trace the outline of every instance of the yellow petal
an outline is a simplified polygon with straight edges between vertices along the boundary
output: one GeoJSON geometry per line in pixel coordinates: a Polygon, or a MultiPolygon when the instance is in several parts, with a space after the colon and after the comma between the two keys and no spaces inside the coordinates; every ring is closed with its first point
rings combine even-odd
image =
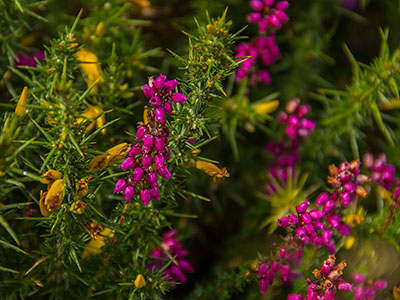
{"type": "Polygon", "coordinates": [[[90,255],[95,255],[101,253],[101,249],[105,244],[105,240],[104,242],[105,237],[111,238],[111,240],[114,236],[114,230],[108,229],[110,228],[105,228],[96,239],[92,239],[84,249],[82,255],[84,259],[90,255]]]}
{"type": "Polygon", "coordinates": [[[49,170],[42,175],[42,179],[39,181],[44,184],[48,184],[53,182],[57,180],[62,178],[62,174],[58,171],[52,169],[50,170],[49,170]]]}
{"type": "Polygon", "coordinates": [[[87,179],[81,178],[76,185],[76,193],[77,197],[81,197],[79,198],[86,196],[88,193],[88,185],[89,179],[87,179]]]}
{"type": "Polygon", "coordinates": [[[97,36],[101,36],[103,34],[105,26],[104,22],[100,22],[97,26],[95,32],[97,36]]]}
{"type": "Polygon", "coordinates": [[[122,143],[107,150],[106,149],[106,153],[110,154],[108,157],[108,162],[109,164],[113,163],[122,159],[128,154],[131,149],[131,144],[126,143],[122,143]]]}
{"type": "Polygon", "coordinates": [[[47,194],[47,192],[43,193],[43,191],[41,191],[41,195],[39,204],[40,208],[40,211],[42,215],[46,217],[51,215],[52,212],[48,211],[46,205],[44,204],[44,200],[47,194]]]}
{"type": "Polygon", "coordinates": [[[96,172],[102,170],[107,167],[108,163],[109,163],[108,159],[106,155],[98,155],[91,160],[89,164],[89,172],[96,172]]]}
{"type": "Polygon", "coordinates": [[[70,211],[76,214],[83,214],[87,205],[83,201],[79,200],[74,202],[73,202],[70,208],[70,211]]]}
{"type": "Polygon", "coordinates": [[[16,107],[15,113],[19,116],[21,117],[25,115],[26,113],[26,106],[28,94],[28,87],[25,86],[22,92],[16,107]]]}
{"type": "Polygon", "coordinates": [[[400,300],[400,284],[399,286],[395,286],[393,289],[393,296],[395,300],[400,300]]]}
{"type": "Polygon", "coordinates": [[[217,179],[221,179],[225,177],[229,177],[229,173],[227,172],[226,168],[223,168],[221,169],[215,165],[209,162],[204,161],[200,160],[196,160],[196,168],[197,168],[208,174],[208,175],[213,177],[214,182],[216,182],[217,179]]]}
{"type": "Polygon", "coordinates": [[[128,0],[131,2],[137,5],[140,9],[147,8],[151,7],[151,5],[150,1],[146,0],[128,0]]]}
{"type": "Polygon", "coordinates": [[[344,248],[348,250],[352,248],[355,243],[355,237],[353,236],[348,236],[346,239],[345,244],[344,246],[346,247],[344,248]]]}
{"type": "Polygon", "coordinates": [[[136,288],[143,288],[146,284],[146,282],[142,274],[138,274],[136,278],[134,283],[135,283],[136,288]]]}
{"type": "Polygon", "coordinates": [[[276,110],[279,105],[279,101],[278,100],[274,100],[272,101],[266,102],[255,105],[254,108],[255,113],[259,114],[260,115],[265,115],[270,113],[276,110]]]}
{"type": "MultiPolygon", "coordinates": [[[[82,49],[76,53],[77,60],[81,62],[79,65],[85,73],[88,80],[88,87],[89,87],[96,81],[99,83],[105,82],[101,74],[100,68],[98,63],[98,59],[96,55],[92,52],[85,50],[87,49],[82,49]]],[[[97,86],[92,89],[90,93],[96,93],[97,91],[97,86]]]]}
{"type": "Polygon", "coordinates": [[[44,202],[48,211],[52,212],[56,210],[60,207],[64,197],[64,183],[63,179],[58,179],[53,183],[46,196],[44,202]]]}

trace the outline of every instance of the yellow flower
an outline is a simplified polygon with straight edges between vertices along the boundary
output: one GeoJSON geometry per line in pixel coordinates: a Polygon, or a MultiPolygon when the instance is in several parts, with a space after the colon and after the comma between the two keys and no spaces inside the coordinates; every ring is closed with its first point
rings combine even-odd
{"type": "Polygon", "coordinates": [[[96,255],[102,252],[100,249],[105,245],[105,238],[111,238],[111,240],[114,236],[114,230],[108,229],[110,228],[105,228],[97,237],[92,239],[83,250],[82,257],[85,258],[89,256],[90,255],[96,255]]]}
{"type": "Polygon", "coordinates": [[[81,178],[76,185],[76,195],[81,198],[82,197],[86,196],[88,193],[88,185],[89,179],[87,179],[81,178]]]}
{"type": "Polygon", "coordinates": [[[41,190],[40,201],[40,210],[43,216],[48,216],[50,215],[56,210],[60,207],[64,197],[64,184],[63,179],[58,179],[52,184],[48,192],[44,193],[41,190]]]}
{"type": "Polygon", "coordinates": [[[100,171],[104,169],[108,166],[108,160],[107,155],[98,155],[91,160],[89,164],[89,172],[95,172],[100,171]]]}
{"type": "Polygon", "coordinates": [[[393,289],[393,294],[394,300],[400,300],[400,284],[399,286],[395,286],[393,289]]]}
{"type": "MultiPolygon", "coordinates": [[[[77,60],[81,62],[80,64],[79,64],[82,69],[86,75],[88,80],[88,88],[93,85],[94,82],[100,83],[104,82],[104,80],[101,74],[100,68],[98,63],[98,59],[96,55],[92,52],[89,51],[85,49],[82,49],[76,53],[77,60]]],[[[90,93],[93,94],[93,93],[97,93],[98,89],[98,85],[94,86],[90,93]]]]}
{"type": "Polygon", "coordinates": [[[354,236],[350,235],[352,236],[349,236],[346,238],[345,245],[344,245],[347,250],[351,249],[355,243],[356,240],[354,236]]]}
{"type": "Polygon", "coordinates": [[[26,113],[26,108],[28,93],[28,87],[25,86],[22,92],[16,107],[15,113],[20,117],[23,117],[26,113]]]}
{"type": "Polygon", "coordinates": [[[49,170],[42,175],[42,179],[39,181],[44,184],[48,184],[48,189],[50,189],[52,184],[57,180],[62,178],[62,174],[58,171],[52,169],[50,170],[49,170]]]}
{"type": "Polygon", "coordinates": [[[195,162],[195,166],[196,168],[201,170],[209,175],[213,177],[213,181],[215,182],[219,179],[221,179],[225,177],[229,177],[229,174],[225,167],[221,169],[212,163],[200,160],[196,160],[195,162]]]}
{"type": "MultiPolygon", "coordinates": [[[[84,118],[78,118],[77,121],[78,124],[82,123],[85,119],[95,119],[93,122],[88,125],[86,129],[88,132],[92,130],[96,124],[96,128],[100,128],[104,125],[106,120],[105,116],[104,111],[101,107],[88,104],[88,106],[85,111],[81,114],[84,118]]],[[[106,128],[101,131],[103,135],[104,134],[106,133],[106,128]]]]}
{"type": "Polygon", "coordinates": [[[274,100],[272,101],[259,103],[254,106],[253,107],[255,113],[261,115],[266,115],[276,110],[279,105],[279,101],[278,100],[274,100]]]}
{"type": "Polygon", "coordinates": [[[76,214],[83,214],[87,205],[83,201],[79,200],[78,200],[74,202],[73,202],[71,206],[70,211],[76,214]]]}
{"type": "Polygon", "coordinates": [[[142,274],[138,274],[136,278],[134,283],[135,283],[136,288],[143,288],[146,284],[146,282],[142,274]]]}
{"type": "Polygon", "coordinates": [[[103,34],[105,26],[104,22],[99,22],[99,23],[96,28],[95,31],[95,32],[97,36],[101,36],[103,34]]]}
{"type": "Polygon", "coordinates": [[[111,148],[105,151],[110,155],[106,158],[108,158],[108,164],[109,164],[113,163],[122,159],[128,154],[131,149],[131,144],[126,143],[122,143],[118,145],[111,148]]]}

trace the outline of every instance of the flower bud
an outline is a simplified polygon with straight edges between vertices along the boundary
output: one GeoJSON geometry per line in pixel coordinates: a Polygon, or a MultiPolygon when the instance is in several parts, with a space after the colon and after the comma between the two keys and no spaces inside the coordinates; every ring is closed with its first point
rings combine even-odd
{"type": "Polygon", "coordinates": [[[151,195],[152,198],[157,201],[160,200],[160,192],[157,186],[153,186],[150,191],[151,195]]]}
{"type": "Polygon", "coordinates": [[[127,186],[127,181],[124,179],[122,178],[118,180],[115,186],[114,191],[115,193],[119,193],[123,191],[124,191],[127,186]]]}
{"type": "Polygon", "coordinates": [[[132,157],[128,157],[128,158],[124,160],[124,161],[120,166],[123,171],[125,171],[134,167],[135,165],[135,161],[132,157]]]}
{"type": "Polygon", "coordinates": [[[140,197],[144,205],[149,205],[151,197],[151,194],[149,190],[148,189],[144,189],[140,191],[140,197]]]}
{"type": "Polygon", "coordinates": [[[154,88],[149,86],[150,85],[145,84],[142,88],[143,94],[144,92],[145,97],[149,98],[153,96],[155,94],[155,90],[154,88]]]}
{"type": "Polygon", "coordinates": [[[178,81],[175,79],[167,81],[164,84],[164,89],[168,92],[170,92],[174,90],[177,85],[178,87],[178,81]]]}
{"type": "Polygon", "coordinates": [[[175,103],[179,103],[186,102],[187,100],[187,96],[180,93],[173,93],[171,97],[171,100],[175,103]]]}
{"type": "Polygon", "coordinates": [[[137,130],[136,136],[136,140],[141,140],[145,134],[147,130],[147,127],[145,126],[140,126],[137,130]]]}
{"type": "Polygon", "coordinates": [[[134,188],[130,185],[129,185],[125,188],[124,195],[124,199],[127,201],[131,201],[132,197],[133,197],[135,192],[134,188]]]}
{"type": "Polygon", "coordinates": [[[145,134],[144,136],[143,143],[144,147],[145,147],[149,149],[153,146],[153,142],[154,138],[152,134],[145,134]]]}
{"type": "Polygon", "coordinates": [[[306,212],[310,204],[310,202],[306,201],[303,202],[296,207],[297,214],[298,213],[300,214],[306,212]]]}
{"type": "Polygon", "coordinates": [[[160,89],[164,87],[164,84],[166,80],[166,76],[161,74],[154,80],[153,84],[156,89],[160,89]]]}
{"type": "Polygon", "coordinates": [[[132,174],[132,179],[135,183],[139,183],[139,182],[143,176],[144,172],[143,172],[142,168],[138,167],[136,168],[135,168],[132,174]]]}

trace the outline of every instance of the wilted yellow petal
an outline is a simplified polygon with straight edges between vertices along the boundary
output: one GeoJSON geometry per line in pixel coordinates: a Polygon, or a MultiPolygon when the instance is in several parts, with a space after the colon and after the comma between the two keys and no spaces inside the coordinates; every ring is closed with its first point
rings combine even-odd
{"type": "Polygon", "coordinates": [[[63,179],[58,179],[53,183],[46,196],[44,202],[48,211],[52,213],[53,212],[60,207],[64,197],[64,183],[63,179]]]}
{"type": "Polygon", "coordinates": [[[40,203],[39,201],[40,210],[41,214],[46,217],[51,215],[51,212],[47,210],[47,208],[45,204],[44,203],[45,197],[47,196],[47,192],[40,191],[40,203]]]}
{"type": "Polygon", "coordinates": [[[57,180],[62,178],[62,174],[58,171],[52,169],[50,170],[49,170],[42,175],[42,179],[39,181],[44,184],[48,184],[52,183],[57,180]]]}
{"type": "Polygon", "coordinates": [[[213,181],[215,182],[218,180],[216,179],[221,179],[225,177],[229,177],[229,173],[227,172],[226,168],[223,168],[221,169],[215,165],[209,162],[204,161],[200,160],[196,160],[196,164],[195,167],[199,169],[208,174],[208,175],[213,177],[213,181]]]}
{"type": "Polygon", "coordinates": [[[108,162],[109,164],[113,163],[122,159],[128,154],[131,149],[131,144],[126,143],[122,143],[107,150],[106,149],[106,153],[110,154],[108,157],[108,162]]]}
{"type": "Polygon", "coordinates": [[[105,241],[104,240],[106,237],[111,238],[115,237],[114,236],[114,230],[108,229],[110,228],[105,228],[98,236],[96,239],[92,239],[84,249],[83,253],[82,254],[83,258],[85,258],[90,255],[95,255],[101,253],[101,248],[105,245],[105,241]]]}
{"type": "Polygon", "coordinates": [[[79,200],[74,202],[73,202],[71,206],[70,211],[76,214],[83,214],[87,205],[83,201],[79,200]]]}
{"type": "Polygon", "coordinates": [[[19,116],[21,117],[25,115],[26,113],[26,106],[28,94],[28,87],[25,86],[22,92],[16,107],[15,113],[19,116]]]}
{"type": "Polygon", "coordinates": [[[108,159],[106,155],[98,155],[91,160],[89,164],[89,172],[96,172],[102,170],[107,167],[108,163],[109,163],[108,159]]]}
{"type": "Polygon", "coordinates": [[[146,284],[146,282],[142,274],[138,274],[136,278],[134,283],[135,283],[136,288],[143,288],[146,284]]]}
{"type": "MultiPolygon", "coordinates": [[[[86,118],[78,118],[77,121],[78,124],[82,123],[85,119],[97,119],[88,125],[86,129],[88,132],[92,130],[96,123],[96,127],[98,128],[102,127],[105,123],[106,119],[105,116],[104,111],[101,107],[88,104],[88,106],[85,111],[81,114],[81,115],[86,118]]],[[[105,134],[106,130],[105,128],[101,131],[104,135],[105,134]]]]}
{"type": "MultiPolygon", "coordinates": [[[[104,80],[101,74],[100,68],[98,63],[98,59],[96,55],[92,52],[86,50],[86,49],[82,49],[76,53],[77,60],[81,62],[80,64],[79,64],[82,69],[86,75],[88,80],[88,87],[89,87],[97,80],[99,84],[100,83],[104,82],[104,80]]],[[[90,94],[91,93],[97,93],[98,88],[97,85],[91,90],[90,94]]]]}
{"type": "Polygon", "coordinates": [[[87,179],[81,178],[76,185],[76,195],[81,198],[82,197],[86,196],[88,193],[88,185],[89,179],[87,179]]]}
{"type": "Polygon", "coordinates": [[[396,286],[393,289],[393,296],[395,300],[400,300],[400,285],[396,286]]]}
{"type": "Polygon", "coordinates": [[[255,113],[262,115],[265,115],[270,113],[276,110],[279,105],[279,101],[278,100],[274,100],[272,101],[266,102],[255,105],[254,108],[255,113]]]}

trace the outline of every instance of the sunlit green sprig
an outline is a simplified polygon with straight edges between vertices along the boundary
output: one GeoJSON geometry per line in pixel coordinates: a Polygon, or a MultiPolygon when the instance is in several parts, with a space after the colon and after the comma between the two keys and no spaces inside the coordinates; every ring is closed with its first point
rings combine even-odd
{"type": "Polygon", "coordinates": [[[326,105],[327,111],[327,115],[321,124],[335,129],[331,132],[336,136],[340,136],[345,133],[349,136],[350,144],[355,158],[359,158],[358,147],[357,140],[361,137],[363,128],[374,122],[388,144],[394,147],[395,143],[394,132],[389,126],[389,122],[396,125],[396,117],[398,114],[395,110],[399,105],[399,90],[398,83],[400,79],[399,73],[400,61],[400,49],[396,49],[393,54],[390,54],[387,41],[388,35],[388,30],[380,32],[382,40],[379,56],[369,65],[357,62],[350,52],[350,51],[345,45],[345,50],[352,64],[353,76],[351,84],[344,90],[330,89],[320,89],[318,94],[314,94],[315,98],[321,101],[326,105]],[[385,112],[390,110],[390,114],[385,112]]]}

